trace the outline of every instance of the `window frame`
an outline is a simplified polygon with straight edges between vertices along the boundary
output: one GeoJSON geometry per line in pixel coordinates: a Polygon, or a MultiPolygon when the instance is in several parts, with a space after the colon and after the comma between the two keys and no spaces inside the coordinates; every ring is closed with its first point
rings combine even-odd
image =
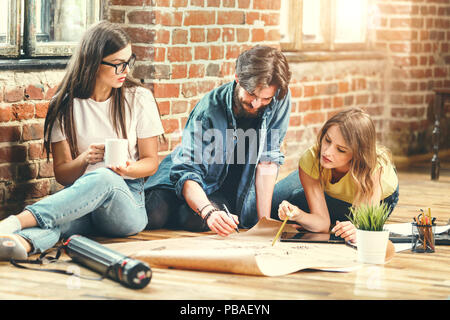
{"type": "MultiPolygon", "coordinates": [[[[71,56],[74,52],[79,42],[64,41],[38,42],[37,37],[38,35],[35,30],[36,22],[36,0],[25,0],[24,17],[24,36],[23,43],[24,55],[31,58],[40,57],[52,57],[71,56]]],[[[95,0],[87,0],[86,21],[88,26],[100,20],[102,6],[100,2],[95,0]]]]}
{"type": "MultiPolygon", "coordinates": [[[[37,40],[46,37],[45,33],[36,34],[36,0],[24,0],[22,9],[22,0],[8,0],[10,4],[10,9],[8,13],[8,34],[6,43],[0,43],[0,59],[35,59],[65,57],[70,57],[78,46],[78,42],[68,41],[58,41],[42,42],[37,40]],[[21,28],[23,25],[23,41],[21,38],[21,28]],[[21,15],[23,9],[23,21],[21,15]]],[[[87,0],[86,11],[86,25],[88,26],[102,19],[104,10],[104,0],[87,0]]],[[[44,2],[49,0],[41,0],[44,2]]]]}
{"type": "MultiPolygon", "coordinates": [[[[320,25],[322,26],[323,42],[319,43],[306,43],[302,41],[303,0],[286,0],[288,3],[288,15],[287,19],[289,20],[289,41],[279,43],[283,51],[326,51],[333,52],[346,51],[369,50],[373,49],[373,44],[370,38],[369,28],[367,26],[367,18],[365,18],[363,22],[365,35],[365,42],[337,43],[334,41],[335,37],[335,30],[334,26],[336,22],[336,0],[316,0],[321,2],[321,7],[328,8],[325,10],[321,10],[321,21],[325,21],[320,25]]],[[[366,10],[368,10],[373,0],[367,0],[366,10]]]]}
{"type": "Polygon", "coordinates": [[[7,41],[3,43],[0,43],[0,57],[4,57],[8,58],[13,57],[18,57],[20,54],[20,21],[21,19],[20,14],[21,0],[9,0],[8,25],[8,32],[6,38],[7,41]]]}

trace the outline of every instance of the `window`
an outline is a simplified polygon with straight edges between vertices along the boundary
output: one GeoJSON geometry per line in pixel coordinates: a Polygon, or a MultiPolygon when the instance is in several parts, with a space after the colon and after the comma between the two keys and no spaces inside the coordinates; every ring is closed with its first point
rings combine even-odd
{"type": "Polygon", "coordinates": [[[84,31],[90,25],[99,20],[101,9],[101,0],[94,0],[0,0],[0,56],[5,57],[25,58],[57,56],[70,56],[73,52],[84,31]]]}
{"type": "Polygon", "coordinates": [[[282,49],[289,51],[315,51],[319,50],[330,51],[367,49],[370,44],[368,40],[368,16],[369,0],[282,0],[281,17],[282,24],[280,32],[282,36],[282,49]]]}

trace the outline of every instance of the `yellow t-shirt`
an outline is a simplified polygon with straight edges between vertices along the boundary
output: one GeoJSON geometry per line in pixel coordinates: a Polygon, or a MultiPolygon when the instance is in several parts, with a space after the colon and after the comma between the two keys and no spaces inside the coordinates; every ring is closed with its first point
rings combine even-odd
{"type": "MultiPolygon", "coordinates": [[[[356,193],[356,189],[349,172],[343,176],[337,183],[331,183],[331,169],[323,169],[324,185],[324,190],[329,196],[352,204],[356,193]]],[[[396,189],[398,185],[398,178],[392,163],[391,163],[381,165],[383,169],[381,177],[382,199],[389,197],[396,189]]],[[[304,152],[299,161],[299,167],[307,174],[314,179],[318,179],[319,175],[318,162],[315,151],[315,146],[313,146],[304,152]]]]}

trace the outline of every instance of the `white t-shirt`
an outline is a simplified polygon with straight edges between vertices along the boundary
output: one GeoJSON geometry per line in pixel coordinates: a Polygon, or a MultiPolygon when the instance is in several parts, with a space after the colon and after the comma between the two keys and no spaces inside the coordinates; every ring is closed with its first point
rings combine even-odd
{"type": "MultiPolygon", "coordinates": [[[[128,104],[125,101],[125,120],[127,132],[129,159],[133,161],[139,160],[139,155],[137,141],[138,138],[142,139],[160,135],[164,133],[164,131],[155,101],[151,92],[147,89],[140,87],[133,88],[125,88],[125,98],[131,107],[131,120],[127,108],[128,104]]],[[[118,136],[113,127],[110,114],[110,108],[111,98],[101,102],[90,99],[81,99],[75,98],[73,102],[73,114],[78,148],[80,153],[86,151],[91,143],[105,144],[105,139],[112,138],[123,138],[118,136]]],[[[66,137],[60,129],[59,121],[56,121],[51,134],[51,143],[66,140],[66,137]]],[[[89,165],[86,170],[86,173],[105,166],[104,160],[94,165],[89,165]]]]}

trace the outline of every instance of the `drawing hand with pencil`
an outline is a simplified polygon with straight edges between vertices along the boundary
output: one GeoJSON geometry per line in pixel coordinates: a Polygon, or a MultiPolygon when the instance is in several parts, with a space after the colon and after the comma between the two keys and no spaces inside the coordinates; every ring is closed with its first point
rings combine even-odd
{"type": "Polygon", "coordinates": [[[281,220],[283,220],[287,217],[291,220],[296,221],[296,218],[298,218],[302,212],[298,207],[292,204],[285,200],[284,199],[279,206],[278,211],[278,215],[281,220]]]}
{"type": "Polygon", "coordinates": [[[216,210],[211,213],[209,217],[207,217],[206,223],[210,229],[218,234],[218,235],[226,237],[227,236],[234,232],[239,232],[238,229],[239,220],[237,215],[231,214],[225,206],[224,211],[216,210]]]}

